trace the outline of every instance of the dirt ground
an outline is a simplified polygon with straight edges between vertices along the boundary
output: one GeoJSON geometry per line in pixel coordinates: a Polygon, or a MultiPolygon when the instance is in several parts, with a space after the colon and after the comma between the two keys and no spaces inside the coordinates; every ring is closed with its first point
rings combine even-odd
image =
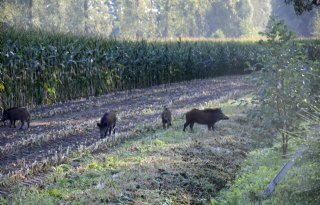
{"type": "Polygon", "coordinates": [[[50,105],[38,107],[30,111],[32,117],[31,128],[27,130],[18,130],[19,122],[17,128],[10,128],[7,126],[0,127],[0,170],[2,175],[13,173],[18,170],[27,170],[35,163],[42,160],[52,158],[59,153],[65,153],[85,147],[90,146],[100,141],[99,134],[96,124],[105,112],[116,109],[118,118],[116,129],[116,136],[119,137],[124,133],[129,134],[137,124],[141,125],[145,123],[155,122],[160,124],[160,114],[164,106],[170,107],[176,115],[181,115],[187,110],[200,104],[210,101],[221,101],[242,96],[250,92],[252,88],[247,82],[244,76],[229,76],[212,79],[200,80],[157,86],[145,89],[137,89],[112,93],[97,97],[91,97],[87,99],[83,99],[50,105]]]}

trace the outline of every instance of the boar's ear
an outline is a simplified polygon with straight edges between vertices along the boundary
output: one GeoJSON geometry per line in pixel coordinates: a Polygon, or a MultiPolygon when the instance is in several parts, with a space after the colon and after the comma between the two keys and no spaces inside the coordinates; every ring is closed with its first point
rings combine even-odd
{"type": "Polygon", "coordinates": [[[99,123],[96,124],[98,125],[96,126],[101,127],[101,124],[99,123]]]}

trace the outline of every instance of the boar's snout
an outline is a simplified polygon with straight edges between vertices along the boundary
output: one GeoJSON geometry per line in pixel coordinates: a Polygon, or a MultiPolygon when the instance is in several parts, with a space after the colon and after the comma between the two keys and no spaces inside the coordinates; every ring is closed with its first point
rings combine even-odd
{"type": "Polygon", "coordinates": [[[227,120],[230,118],[224,114],[221,109],[222,108],[219,108],[215,111],[217,111],[217,118],[216,116],[217,120],[227,120]]]}
{"type": "Polygon", "coordinates": [[[8,118],[6,113],[3,113],[2,116],[1,121],[3,122],[7,120],[8,118]]]}
{"type": "Polygon", "coordinates": [[[229,120],[229,117],[223,114],[222,120],[229,120]]]}
{"type": "Polygon", "coordinates": [[[105,126],[99,123],[97,123],[97,125],[99,128],[100,133],[100,137],[101,139],[106,137],[107,133],[107,126],[105,126]]]}

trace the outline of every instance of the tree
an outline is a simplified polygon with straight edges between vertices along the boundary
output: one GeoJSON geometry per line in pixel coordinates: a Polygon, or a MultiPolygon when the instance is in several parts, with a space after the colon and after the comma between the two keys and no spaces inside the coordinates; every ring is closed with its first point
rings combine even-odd
{"type": "Polygon", "coordinates": [[[63,26],[62,22],[64,22],[63,19],[63,11],[61,7],[62,6],[62,2],[60,2],[53,0],[39,1],[41,0],[33,0],[33,6],[32,10],[33,16],[33,25],[42,29],[50,31],[61,31],[63,26]]]}
{"type": "Polygon", "coordinates": [[[239,28],[238,30],[239,26],[237,24],[235,16],[236,11],[235,10],[229,1],[218,1],[211,4],[213,5],[210,7],[210,11],[207,14],[207,20],[209,28],[209,32],[210,32],[212,36],[216,30],[219,29],[223,30],[227,38],[228,37],[235,37],[240,35],[239,28]]]}
{"type": "Polygon", "coordinates": [[[320,37],[320,10],[318,10],[315,16],[313,24],[313,33],[312,31],[313,36],[320,37]]]}
{"type": "Polygon", "coordinates": [[[252,23],[256,33],[265,31],[267,25],[269,20],[269,16],[271,15],[272,10],[272,6],[271,1],[273,0],[263,0],[265,1],[257,0],[251,0],[253,7],[253,14],[252,23]]]}
{"type": "Polygon", "coordinates": [[[272,15],[274,16],[278,16],[285,21],[285,22],[289,29],[295,32],[297,36],[310,36],[312,35],[313,25],[312,26],[314,15],[315,17],[315,11],[307,12],[301,14],[298,17],[293,7],[289,5],[282,1],[272,1],[272,15]]]}
{"type": "Polygon", "coordinates": [[[285,3],[288,4],[293,4],[296,14],[300,15],[305,11],[310,11],[314,8],[318,6],[320,6],[320,0],[285,0],[285,3]]]}
{"type": "Polygon", "coordinates": [[[299,126],[299,120],[298,111],[305,107],[307,103],[313,100],[312,86],[311,84],[314,74],[314,70],[317,66],[314,61],[309,60],[306,51],[300,43],[294,40],[294,36],[293,32],[289,31],[283,20],[279,21],[273,17],[266,33],[261,33],[268,38],[265,43],[262,42],[261,52],[257,55],[261,66],[254,69],[257,71],[253,73],[257,89],[255,100],[258,106],[257,111],[254,115],[259,119],[261,119],[264,125],[267,129],[271,129],[275,128],[282,135],[282,141],[283,155],[287,154],[289,135],[288,133],[292,132],[299,126]]]}
{"type": "Polygon", "coordinates": [[[212,37],[217,38],[225,38],[224,32],[220,29],[218,29],[213,33],[212,37]]]}
{"type": "Polygon", "coordinates": [[[28,14],[29,25],[30,29],[33,25],[33,11],[32,13],[33,5],[33,0],[29,0],[28,3],[28,8],[29,16],[28,14]]]}
{"type": "Polygon", "coordinates": [[[87,34],[89,33],[89,28],[88,24],[89,18],[89,13],[88,15],[89,11],[88,12],[89,8],[89,0],[84,0],[83,8],[84,14],[84,33],[87,34]]]}
{"type": "Polygon", "coordinates": [[[243,36],[249,36],[254,34],[253,21],[253,6],[251,2],[251,0],[241,0],[243,1],[239,1],[237,5],[237,16],[239,19],[240,29],[242,37],[243,36]]]}

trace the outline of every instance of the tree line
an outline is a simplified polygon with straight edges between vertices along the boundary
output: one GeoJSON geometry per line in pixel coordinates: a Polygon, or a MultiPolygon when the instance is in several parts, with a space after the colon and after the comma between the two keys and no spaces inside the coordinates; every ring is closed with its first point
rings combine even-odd
{"type": "Polygon", "coordinates": [[[222,0],[78,0],[60,1],[48,0],[44,1],[36,0],[5,0],[0,2],[1,12],[0,17],[1,21],[12,26],[28,28],[39,28],[50,31],[56,31],[66,33],[87,34],[108,37],[138,39],[147,38],[195,37],[248,37],[255,36],[264,31],[269,23],[269,15],[276,15],[285,20],[290,29],[297,33],[300,36],[320,36],[320,20],[319,9],[317,8],[309,12],[300,12],[301,16],[297,16],[295,12],[297,5],[287,5],[288,1],[268,0],[264,1],[254,0],[230,0],[226,1],[222,0]]]}

